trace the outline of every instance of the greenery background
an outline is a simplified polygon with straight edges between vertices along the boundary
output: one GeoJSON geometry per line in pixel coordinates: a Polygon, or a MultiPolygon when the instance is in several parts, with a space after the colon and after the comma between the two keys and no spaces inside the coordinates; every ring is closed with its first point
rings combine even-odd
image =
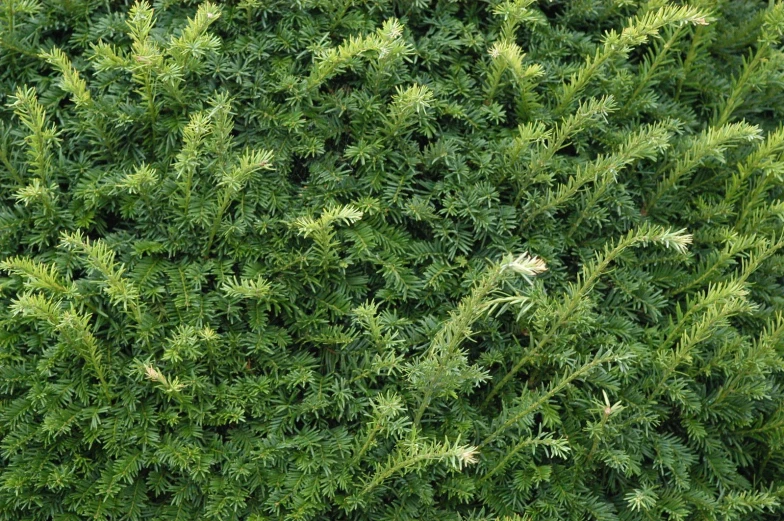
{"type": "Polygon", "coordinates": [[[525,519],[537,520],[780,519],[784,465],[782,243],[782,40],[784,3],[746,0],[559,0],[473,1],[243,0],[215,4],[184,1],[4,0],[0,10],[0,323],[0,520],[525,519]]]}

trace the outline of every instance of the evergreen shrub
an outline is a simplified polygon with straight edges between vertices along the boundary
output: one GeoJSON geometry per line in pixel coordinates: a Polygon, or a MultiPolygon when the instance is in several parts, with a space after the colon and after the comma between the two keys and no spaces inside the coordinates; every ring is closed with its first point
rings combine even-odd
{"type": "Polygon", "coordinates": [[[769,0],[234,0],[218,3],[184,0],[3,0],[0,4],[0,503],[0,520],[440,520],[772,520],[784,515],[784,233],[784,58],[784,2],[769,0]]]}

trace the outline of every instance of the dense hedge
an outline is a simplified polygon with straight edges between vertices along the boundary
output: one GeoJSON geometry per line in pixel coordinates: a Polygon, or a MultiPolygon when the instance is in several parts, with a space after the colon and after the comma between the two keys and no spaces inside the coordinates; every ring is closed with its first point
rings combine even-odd
{"type": "Polygon", "coordinates": [[[0,520],[494,520],[779,520],[784,513],[784,233],[784,58],[784,3],[769,0],[234,0],[219,4],[188,1],[6,0],[0,3],[0,324],[0,520]]]}

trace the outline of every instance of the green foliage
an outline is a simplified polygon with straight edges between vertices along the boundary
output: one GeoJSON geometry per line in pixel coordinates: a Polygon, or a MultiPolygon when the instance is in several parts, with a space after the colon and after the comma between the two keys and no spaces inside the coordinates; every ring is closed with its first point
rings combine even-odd
{"type": "Polygon", "coordinates": [[[0,350],[0,520],[492,520],[774,520],[784,516],[784,127],[784,2],[756,0],[392,0],[204,1],[5,0],[0,3],[0,350]]]}

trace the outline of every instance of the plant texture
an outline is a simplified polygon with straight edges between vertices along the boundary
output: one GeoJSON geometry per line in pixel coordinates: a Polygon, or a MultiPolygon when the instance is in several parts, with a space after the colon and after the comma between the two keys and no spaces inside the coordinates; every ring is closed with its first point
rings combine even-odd
{"type": "Polygon", "coordinates": [[[2,0],[0,9],[0,521],[156,520],[727,521],[782,519],[784,508],[784,2],[773,0],[232,0],[218,3],[187,0],[2,0]]]}

